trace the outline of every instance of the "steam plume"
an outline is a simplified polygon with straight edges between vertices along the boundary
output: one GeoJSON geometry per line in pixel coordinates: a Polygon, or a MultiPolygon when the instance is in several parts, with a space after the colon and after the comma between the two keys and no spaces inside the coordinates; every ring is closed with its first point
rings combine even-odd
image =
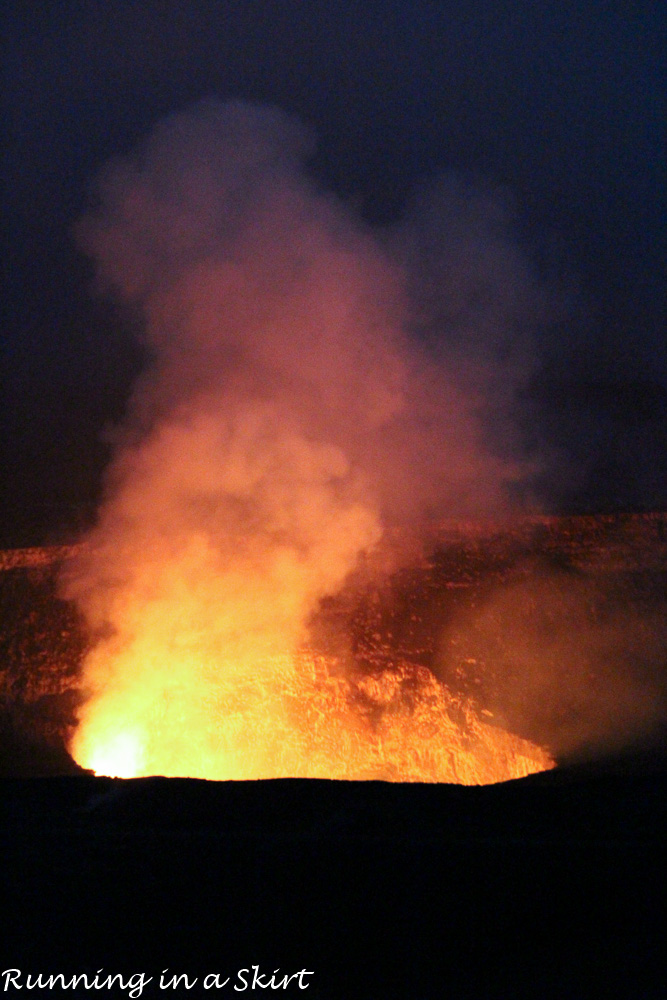
{"type": "Polygon", "coordinates": [[[373,551],[394,524],[419,526],[431,516],[503,510],[510,485],[527,474],[512,448],[490,447],[489,415],[507,414],[511,386],[526,373],[527,345],[513,358],[506,350],[533,294],[524,264],[486,200],[452,189],[429,198],[438,222],[425,231],[423,204],[401,234],[375,234],[333,196],[320,190],[304,169],[313,140],[299,123],[274,108],[208,101],[159,124],[133,157],[110,165],[101,178],[99,205],[79,224],[80,243],[96,262],[100,285],[139,312],[151,361],[135,389],[107,479],[105,499],[87,548],[72,567],[65,586],[101,637],[85,666],[89,695],[76,748],[85,757],[87,725],[94,715],[107,731],[108,753],[148,765],[150,733],[171,712],[191,745],[173,744],[173,766],[226,777],[226,770],[200,763],[219,759],[215,724],[223,690],[226,718],[247,726],[249,705],[261,702],[245,752],[244,773],[252,777],[273,754],[285,704],[272,704],[270,675],[283,669],[303,639],[309,618],[323,597],[336,593],[365,552],[373,551]],[[436,346],[423,333],[438,321],[446,334],[436,346]],[[125,724],[122,735],[112,735],[120,703],[125,724]],[[419,245],[427,246],[428,276],[421,272],[419,245]],[[491,374],[500,355],[504,360],[504,379],[491,374]],[[442,301],[454,311],[443,318],[442,301]]]}

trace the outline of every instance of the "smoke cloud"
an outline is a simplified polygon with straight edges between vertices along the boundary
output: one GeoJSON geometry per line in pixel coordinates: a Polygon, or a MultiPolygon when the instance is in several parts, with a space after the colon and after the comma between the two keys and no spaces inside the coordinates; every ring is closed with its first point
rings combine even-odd
{"type": "Polygon", "coordinates": [[[452,672],[458,675],[458,684],[475,683],[479,698],[500,724],[545,747],[561,762],[594,757],[630,746],[649,746],[661,738],[667,718],[667,677],[665,673],[665,650],[667,646],[667,620],[664,595],[654,578],[620,571],[611,556],[574,571],[541,565],[517,565],[502,587],[495,586],[444,630],[437,669],[447,681],[452,672]]]}
{"type": "MultiPolygon", "coordinates": [[[[67,596],[76,600],[100,638],[84,667],[89,699],[75,747],[83,758],[92,718],[100,719],[112,754],[144,760],[148,768],[150,733],[171,712],[205,758],[215,754],[211,734],[224,687],[227,718],[261,696],[263,719],[272,675],[304,640],[309,618],[324,597],[336,594],[362,557],[386,546],[395,526],[420,530],[442,516],[502,513],[534,470],[523,458],[513,422],[513,397],[532,369],[534,355],[529,333],[539,323],[543,306],[536,283],[510,232],[507,214],[494,197],[445,181],[420,194],[400,227],[376,233],[309,176],[306,167],[314,139],[300,123],[275,108],[210,100],[160,123],[132,157],[110,164],[99,181],[99,204],[79,223],[79,242],[96,263],[99,286],[137,312],[149,361],[134,391],[109,472],[98,521],[64,583],[67,596]],[[120,705],[125,723],[123,736],[111,736],[120,705]]],[[[254,730],[278,729],[285,705],[273,705],[274,721],[254,730]]],[[[265,756],[277,751],[267,732],[265,756]]],[[[174,761],[190,752],[174,744],[174,761]]]]}

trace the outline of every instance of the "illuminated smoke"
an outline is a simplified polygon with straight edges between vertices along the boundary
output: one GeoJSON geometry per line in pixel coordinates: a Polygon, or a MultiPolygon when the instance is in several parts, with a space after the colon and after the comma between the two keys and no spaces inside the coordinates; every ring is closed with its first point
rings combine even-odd
{"type": "MultiPolygon", "coordinates": [[[[100,203],[79,225],[80,243],[96,262],[100,285],[138,312],[150,361],[134,392],[110,470],[97,525],[63,583],[68,597],[76,599],[99,638],[85,665],[86,703],[73,747],[76,757],[99,770],[252,777],[295,767],[286,751],[294,700],[306,681],[295,678],[294,656],[306,640],[308,620],[324,597],[337,593],[364,553],[372,553],[396,525],[415,527],[443,515],[499,512],[527,469],[489,428],[506,419],[513,387],[526,373],[527,342],[514,358],[507,351],[532,293],[524,264],[486,200],[453,191],[432,201],[435,223],[426,234],[417,209],[401,234],[372,232],[331,194],[321,191],[304,170],[313,142],[302,125],[274,108],[210,101],[160,123],[133,157],[111,164],[100,179],[100,203]],[[444,301],[453,309],[438,346],[426,335],[444,301]],[[428,244],[428,276],[416,264],[420,238],[428,244]],[[165,743],[158,761],[150,748],[161,732],[165,743]]],[[[340,731],[354,743],[357,723],[346,721],[340,731]]]]}
{"type": "Polygon", "coordinates": [[[665,674],[665,651],[667,647],[667,621],[664,598],[658,585],[646,586],[647,573],[642,578],[626,569],[621,573],[612,552],[575,571],[520,564],[499,587],[487,588],[484,598],[444,629],[438,668],[445,676],[455,665],[455,652],[462,650],[485,706],[512,730],[549,747],[560,761],[599,756],[629,746],[650,746],[664,730],[667,713],[667,678],[665,674]]]}

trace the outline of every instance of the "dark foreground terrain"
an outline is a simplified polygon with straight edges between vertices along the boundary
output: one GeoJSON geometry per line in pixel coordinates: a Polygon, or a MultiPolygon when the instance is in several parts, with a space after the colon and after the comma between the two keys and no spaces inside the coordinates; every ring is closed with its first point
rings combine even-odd
{"type": "MultiPolygon", "coordinates": [[[[313,972],[278,991],[281,995],[378,1000],[387,998],[596,997],[658,998],[665,995],[665,884],[661,872],[665,839],[665,771],[658,759],[647,766],[562,770],[487,788],[287,780],[228,783],[152,778],[127,781],[81,776],[1,781],[0,847],[2,862],[2,968],[34,973],[145,973],[153,977],[141,996],[276,995],[269,982],[271,973],[313,972]],[[189,975],[192,988],[160,989],[158,980],[164,969],[189,975]],[[218,972],[231,980],[222,989],[204,989],[205,977],[218,972]],[[259,966],[259,981],[252,991],[253,966],[259,966]]],[[[54,990],[54,995],[129,996],[129,988],[109,990],[54,990]]]]}

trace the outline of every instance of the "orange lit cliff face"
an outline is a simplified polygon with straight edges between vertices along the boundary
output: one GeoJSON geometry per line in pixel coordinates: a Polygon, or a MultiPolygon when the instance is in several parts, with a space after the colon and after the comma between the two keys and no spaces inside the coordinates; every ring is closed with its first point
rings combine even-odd
{"type": "Polygon", "coordinates": [[[99,774],[126,777],[156,774],[226,780],[291,776],[338,779],[410,781],[485,784],[521,777],[554,766],[547,754],[529,742],[483,722],[470,704],[455,698],[424,668],[404,666],[352,680],[332,675],[324,658],[308,653],[266,655],[259,665],[255,658],[230,661],[206,659],[181,636],[168,639],[163,628],[152,644],[148,636],[123,656],[99,650],[97,655],[104,682],[103,692],[89,701],[72,748],[77,762],[99,774]],[[135,677],[116,692],[109,688],[108,676],[127,669],[135,677]],[[130,657],[139,657],[131,672],[130,657]]]}
{"type": "Polygon", "coordinates": [[[162,634],[151,648],[147,638],[126,656],[140,656],[133,680],[116,693],[108,688],[108,675],[130,667],[122,655],[109,664],[99,660],[105,681],[105,692],[89,701],[71,751],[80,764],[100,774],[128,777],[156,774],[224,780],[293,777],[486,784],[517,778],[554,766],[547,753],[525,740],[483,722],[470,704],[455,698],[424,668],[404,667],[352,681],[331,675],[323,658],[306,653],[268,657],[258,668],[257,660],[217,661],[206,670],[203,659],[182,640],[175,656],[162,634]]]}
{"type": "MultiPolygon", "coordinates": [[[[97,525],[68,567],[62,592],[77,603],[98,638],[84,665],[85,702],[71,749],[79,763],[100,773],[128,776],[158,774],[224,779],[299,776],[477,783],[516,777],[552,765],[543,751],[482,721],[468,703],[458,701],[425,670],[399,662],[375,677],[356,676],[308,650],[308,624],[324,598],[332,597],[397,524],[416,526],[427,513],[499,509],[508,484],[524,471],[485,446],[480,412],[494,380],[480,363],[469,367],[464,385],[461,364],[428,355],[408,329],[413,312],[403,265],[334,199],[315,190],[300,166],[309,144],[299,124],[273,109],[210,102],[161,124],[133,159],[108,169],[102,182],[100,207],[81,224],[80,240],[97,262],[100,280],[143,316],[150,364],[136,389],[112,462],[97,525]]],[[[505,289],[513,257],[509,251],[496,274],[501,239],[496,232],[479,283],[505,289]]],[[[459,248],[463,259],[484,260],[485,241],[473,232],[472,245],[459,248]]]]}
{"type": "Polygon", "coordinates": [[[139,681],[135,688],[116,697],[110,694],[90,702],[72,748],[78,763],[100,774],[127,777],[157,774],[225,780],[294,777],[486,784],[517,778],[554,766],[547,753],[525,740],[483,722],[469,704],[455,699],[424,669],[398,669],[356,684],[330,676],[322,660],[305,654],[294,658],[275,656],[258,678],[254,668],[250,681],[241,670],[231,670],[226,684],[215,688],[193,676],[192,664],[186,682],[180,684],[175,670],[173,684],[139,681]]]}

